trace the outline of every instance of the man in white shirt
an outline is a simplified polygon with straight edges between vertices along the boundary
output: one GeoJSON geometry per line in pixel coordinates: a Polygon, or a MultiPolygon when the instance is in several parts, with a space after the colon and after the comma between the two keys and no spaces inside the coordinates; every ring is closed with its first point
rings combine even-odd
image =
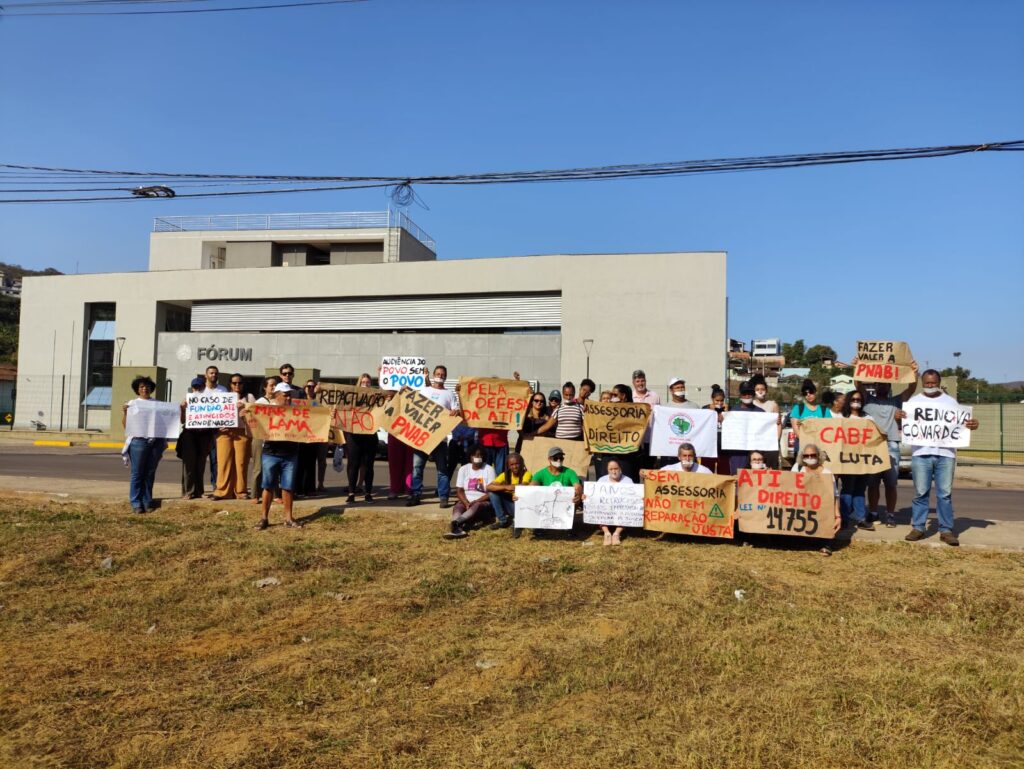
{"type": "Polygon", "coordinates": [[[696,455],[695,447],[689,443],[681,443],[678,449],[678,462],[661,468],[663,470],[685,472],[691,472],[701,474],[712,474],[712,471],[698,462],[696,455]]]}
{"type": "MultiPolygon", "coordinates": [[[[959,540],[953,532],[954,516],[951,496],[956,457],[955,449],[941,447],[915,446],[912,454],[911,467],[915,493],[912,505],[912,531],[904,538],[908,541],[916,541],[924,538],[929,508],[929,498],[933,481],[936,490],[937,514],[941,541],[948,545],[959,546],[959,540]]],[[[940,389],[940,372],[929,368],[922,375],[922,393],[906,401],[903,410],[909,413],[915,408],[926,407],[958,407],[958,402],[940,389]]],[[[978,429],[978,419],[965,420],[964,426],[971,430],[978,429]]]]}
{"type": "MultiPolygon", "coordinates": [[[[633,372],[632,379],[632,396],[634,402],[646,403],[653,407],[661,404],[660,396],[655,392],[648,390],[646,386],[646,374],[642,369],[638,369],[633,372]]],[[[649,421],[642,440],[640,451],[640,466],[649,469],[655,467],[656,459],[650,456],[650,443],[653,423],[649,421]]]]}
{"type": "MultiPolygon", "coordinates": [[[[450,486],[448,446],[447,441],[441,441],[430,455],[414,449],[413,456],[412,485],[411,494],[406,506],[415,506],[420,504],[423,486],[423,475],[428,458],[434,462],[437,472],[437,491],[441,508],[449,507],[450,486]]],[[[454,393],[446,389],[447,370],[444,365],[437,365],[429,379],[430,384],[418,391],[446,409],[454,416],[461,416],[454,393]]]]}

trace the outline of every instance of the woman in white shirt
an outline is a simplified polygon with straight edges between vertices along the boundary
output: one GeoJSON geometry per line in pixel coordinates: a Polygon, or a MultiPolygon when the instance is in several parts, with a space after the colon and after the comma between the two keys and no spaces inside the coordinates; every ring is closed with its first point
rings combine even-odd
{"type": "MultiPolygon", "coordinates": [[[[798,463],[793,466],[793,471],[810,474],[832,475],[831,471],[823,467],[821,463],[821,453],[819,448],[816,444],[811,443],[801,446],[798,463]]],[[[821,555],[831,556],[833,552],[834,535],[832,541],[820,548],[821,555]]],[[[841,518],[837,517],[833,535],[839,530],[841,518]]],[[[832,481],[833,492],[838,497],[834,477],[832,481]]]]}
{"type": "MultiPolygon", "coordinates": [[[[153,500],[153,489],[157,467],[167,446],[167,442],[165,438],[145,437],[127,435],[124,453],[127,457],[131,472],[130,481],[130,502],[134,513],[150,512],[156,509],[153,500]]],[[[138,376],[131,382],[131,387],[138,397],[124,404],[122,422],[123,427],[127,427],[127,415],[129,407],[136,402],[150,400],[156,388],[155,382],[147,376],[138,376]]]]}
{"type": "MultiPolygon", "coordinates": [[[[622,467],[617,459],[612,459],[607,461],[606,468],[606,474],[601,477],[597,480],[598,483],[625,484],[632,484],[635,482],[628,476],[623,474],[622,467]]],[[[621,538],[624,528],[620,526],[611,531],[607,525],[601,525],[605,546],[616,546],[621,545],[621,538]]]]}

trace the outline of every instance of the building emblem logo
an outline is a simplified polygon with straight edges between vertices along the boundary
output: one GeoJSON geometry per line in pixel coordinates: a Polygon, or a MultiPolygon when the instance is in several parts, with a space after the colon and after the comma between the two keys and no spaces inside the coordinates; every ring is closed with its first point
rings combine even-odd
{"type": "Polygon", "coordinates": [[[192,348],[187,344],[181,344],[176,352],[177,359],[182,362],[186,362],[192,359],[192,348]]]}

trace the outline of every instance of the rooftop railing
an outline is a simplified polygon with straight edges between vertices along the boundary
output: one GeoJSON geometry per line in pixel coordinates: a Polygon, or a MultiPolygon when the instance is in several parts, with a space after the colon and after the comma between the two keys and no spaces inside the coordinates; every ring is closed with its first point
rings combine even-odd
{"type": "Polygon", "coordinates": [[[404,212],[388,210],[368,212],[298,213],[159,217],[154,219],[153,232],[282,230],[316,229],[403,228],[428,248],[436,253],[436,243],[433,238],[408,217],[404,212]]]}

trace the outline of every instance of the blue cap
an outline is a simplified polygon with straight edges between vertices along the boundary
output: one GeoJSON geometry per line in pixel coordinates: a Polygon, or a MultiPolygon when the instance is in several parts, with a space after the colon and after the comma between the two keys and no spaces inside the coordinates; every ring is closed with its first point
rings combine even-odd
{"type": "Polygon", "coordinates": [[[196,376],[191,382],[191,387],[195,388],[196,387],[204,386],[206,382],[205,377],[201,376],[196,376]]]}

